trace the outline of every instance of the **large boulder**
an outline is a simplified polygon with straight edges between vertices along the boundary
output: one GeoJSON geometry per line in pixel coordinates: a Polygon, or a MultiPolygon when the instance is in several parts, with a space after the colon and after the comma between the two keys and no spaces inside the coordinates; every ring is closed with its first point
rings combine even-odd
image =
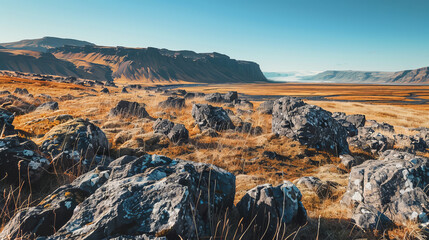
{"type": "Polygon", "coordinates": [[[179,124],[175,123],[172,122],[167,119],[159,119],[154,123],[153,128],[155,133],[160,133],[165,135],[174,143],[183,143],[188,141],[189,139],[189,133],[188,131],[183,124],[179,124]]]}
{"type": "Polygon", "coordinates": [[[285,231],[284,226],[291,224],[304,224],[307,220],[306,210],[301,202],[302,195],[298,188],[290,182],[284,181],[283,183],[275,187],[269,184],[260,185],[248,191],[244,196],[237,204],[237,208],[240,215],[243,219],[243,223],[246,229],[248,227],[253,230],[248,232],[244,239],[272,239],[277,231],[280,237],[285,231]]]}
{"type": "Polygon", "coordinates": [[[185,107],[185,100],[184,98],[168,97],[166,100],[159,103],[159,107],[164,108],[175,108],[180,109],[184,107],[185,107]]]}
{"type": "Polygon", "coordinates": [[[410,221],[416,221],[422,223],[428,223],[429,206],[428,197],[424,191],[429,183],[429,159],[415,156],[409,153],[392,150],[387,150],[380,156],[379,160],[369,160],[358,166],[356,166],[351,169],[347,191],[342,199],[342,203],[354,207],[364,204],[384,214],[390,219],[396,223],[401,224],[406,224],[410,221]]]}
{"type": "Polygon", "coordinates": [[[223,216],[227,208],[233,207],[235,191],[235,179],[234,175],[212,165],[192,162],[177,159],[173,160],[166,157],[155,155],[146,155],[139,158],[125,156],[115,160],[107,168],[99,168],[80,177],[71,184],[59,188],[38,205],[21,211],[6,225],[0,236],[3,240],[7,236],[15,237],[20,233],[54,239],[132,239],[125,236],[140,236],[144,239],[154,239],[158,237],[165,237],[169,239],[191,239],[204,238],[212,235],[215,230],[211,227],[216,214],[223,216]]]}
{"type": "Polygon", "coordinates": [[[1,131],[3,134],[3,136],[12,135],[16,133],[13,124],[14,118],[14,114],[4,109],[0,108],[0,127],[1,131]]]}
{"type": "Polygon", "coordinates": [[[284,97],[275,101],[273,106],[272,129],[273,133],[286,136],[298,141],[302,144],[318,150],[322,150],[339,155],[349,153],[347,138],[348,134],[345,128],[333,118],[331,113],[317,106],[307,104],[296,98],[288,97],[284,97]]]}
{"type": "Polygon", "coordinates": [[[50,161],[40,154],[40,152],[36,144],[30,140],[15,136],[0,139],[0,179],[7,178],[8,181],[13,182],[18,182],[19,180],[28,181],[31,183],[35,183],[40,178],[50,165],[50,161]]]}
{"type": "Polygon", "coordinates": [[[110,115],[112,116],[131,117],[133,116],[141,118],[149,118],[149,115],[146,110],[143,106],[136,102],[130,102],[125,100],[121,100],[115,107],[110,110],[110,115]]]}
{"type": "Polygon", "coordinates": [[[103,155],[108,153],[109,145],[105,134],[100,128],[87,120],[80,118],[76,118],[54,127],[47,133],[45,134],[43,143],[41,145],[41,150],[53,156],[53,158],[58,160],[67,165],[71,164],[73,165],[81,161],[82,165],[86,167],[94,167],[99,163],[95,161],[99,159],[94,157],[99,154],[103,155]]]}
{"type": "Polygon", "coordinates": [[[216,107],[206,104],[194,104],[192,110],[192,115],[196,122],[196,123],[201,130],[204,130],[210,128],[214,129],[218,131],[221,130],[232,129],[235,127],[227,113],[224,109],[220,107],[216,107]]]}
{"type": "Polygon", "coordinates": [[[340,112],[337,112],[333,113],[332,117],[336,120],[347,130],[349,137],[352,137],[357,135],[358,134],[358,130],[356,126],[352,123],[347,120],[347,117],[345,113],[340,112]]]}
{"type": "Polygon", "coordinates": [[[217,93],[213,93],[206,95],[205,100],[209,102],[220,103],[233,103],[237,101],[238,101],[238,93],[235,91],[230,91],[230,92],[223,94],[217,93]]]}

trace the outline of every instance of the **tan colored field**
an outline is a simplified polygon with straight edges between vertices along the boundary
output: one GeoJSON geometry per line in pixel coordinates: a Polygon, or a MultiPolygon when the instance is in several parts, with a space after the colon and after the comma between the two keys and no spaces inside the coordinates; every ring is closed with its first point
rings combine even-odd
{"type": "MultiPolygon", "coordinates": [[[[342,239],[364,237],[371,239],[376,236],[380,237],[384,233],[363,233],[354,228],[350,221],[351,211],[339,204],[339,200],[345,191],[349,176],[339,164],[339,159],[333,155],[307,148],[285,137],[276,137],[271,134],[271,116],[255,113],[241,116],[244,120],[263,127],[263,135],[255,136],[234,132],[224,132],[217,138],[202,136],[191,115],[192,102],[204,102],[203,99],[188,100],[185,110],[169,109],[164,110],[172,121],[184,124],[189,131],[191,140],[189,144],[178,146],[171,144],[166,148],[150,152],[194,161],[212,163],[228,170],[237,176],[237,185],[236,202],[248,190],[259,184],[266,183],[276,184],[284,180],[293,181],[302,176],[315,176],[325,180],[335,181],[340,184],[329,199],[319,199],[316,193],[309,190],[302,190],[304,196],[303,201],[310,218],[309,223],[290,239],[315,239],[317,232],[324,239],[342,239]],[[274,151],[286,157],[286,161],[272,160],[263,156],[263,151],[274,151]]],[[[395,126],[399,132],[406,133],[410,132],[409,128],[420,127],[429,127],[429,103],[418,105],[412,104],[406,104],[402,102],[410,93],[429,94],[429,86],[396,86],[331,84],[327,85],[315,84],[233,84],[229,85],[211,85],[180,88],[192,92],[225,92],[233,90],[243,94],[275,96],[280,95],[303,96],[321,96],[336,95],[335,100],[367,100],[371,102],[305,101],[331,111],[341,111],[349,114],[358,113],[365,114],[367,118],[386,122],[395,126]],[[393,101],[390,104],[370,101],[381,100],[393,101]]],[[[144,90],[131,90],[128,94],[120,93],[120,88],[109,88],[112,94],[102,94],[99,87],[94,89],[76,85],[1,77],[0,82],[0,91],[7,90],[12,92],[16,87],[27,88],[30,93],[36,95],[42,93],[57,97],[68,94],[79,98],[73,100],[59,101],[60,110],[53,112],[34,112],[16,117],[14,124],[16,128],[41,136],[58,123],[42,121],[35,123],[28,123],[32,120],[63,114],[92,119],[104,130],[111,143],[118,131],[137,128],[144,133],[152,131],[153,122],[134,118],[122,119],[115,117],[108,117],[108,112],[118,101],[123,99],[146,104],[146,108],[150,115],[155,116],[159,112],[158,103],[168,96],[144,90]],[[114,128],[105,126],[114,125],[114,128]]],[[[401,239],[413,229],[398,228],[384,235],[401,239]]],[[[352,148],[354,153],[371,159],[371,156],[352,148]]],[[[253,101],[256,108],[262,101],[253,101]]],[[[40,143],[40,138],[33,137],[34,141],[40,143]]],[[[112,145],[113,151],[118,146],[112,145]]],[[[137,134],[134,138],[140,138],[137,134]]]]}

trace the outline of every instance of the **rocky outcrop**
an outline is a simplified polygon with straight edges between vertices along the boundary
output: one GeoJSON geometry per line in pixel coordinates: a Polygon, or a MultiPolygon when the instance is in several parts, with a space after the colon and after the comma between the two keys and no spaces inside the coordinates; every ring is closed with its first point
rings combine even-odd
{"type": "Polygon", "coordinates": [[[227,113],[224,109],[220,107],[216,107],[206,104],[194,104],[192,110],[192,115],[196,123],[201,130],[208,129],[206,128],[211,128],[218,131],[223,130],[229,129],[233,129],[234,125],[231,120],[227,113]]]}
{"type": "Polygon", "coordinates": [[[280,237],[285,230],[285,225],[294,224],[304,224],[307,220],[307,216],[306,211],[301,202],[301,193],[297,187],[290,182],[284,180],[284,183],[274,187],[269,184],[260,185],[248,191],[242,199],[237,203],[237,209],[241,217],[243,217],[243,223],[245,227],[251,226],[249,227],[253,230],[243,237],[246,239],[273,239],[277,232],[280,237]]]}
{"type": "Polygon", "coordinates": [[[175,123],[172,122],[167,119],[156,119],[158,120],[154,123],[153,128],[155,133],[160,133],[165,135],[174,143],[178,144],[187,142],[189,139],[189,133],[188,131],[183,124],[179,124],[175,123]]]}
{"type": "Polygon", "coordinates": [[[99,155],[107,154],[109,147],[107,138],[102,130],[87,120],[77,118],[56,126],[52,128],[49,132],[44,135],[43,142],[41,145],[41,150],[52,156],[57,161],[68,166],[81,162],[82,165],[87,168],[92,168],[98,165],[102,159],[95,157],[99,155]]]}
{"type": "Polygon", "coordinates": [[[37,182],[50,165],[50,161],[40,154],[40,152],[36,144],[30,140],[15,136],[7,137],[0,139],[0,179],[6,178],[9,182],[17,182],[20,180],[27,182],[33,183],[37,182]]]}
{"type": "Polygon", "coordinates": [[[275,101],[273,106],[272,129],[273,133],[286,136],[295,140],[306,146],[330,152],[339,155],[349,153],[347,138],[348,134],[344,127],[333,118],[331,113],[317,106],[306,104],[301,100],[290,97],[284,97],[275,101]]]}
{"type": "MultiPolygon", "coordinates": [[[[349,184],[346,192],[342,200],[343,204],[356,207],[362,204],[367,208],[375,209],[368,213],[360,211],[355,212],[354,219],[360,219],[362,214],[373,214],[363,216],[365,218],[370,218],[374,214],[379,215],[376,211],[383,213],[394,222],[398,224],[407,224],[408,221],[416,221],[422,223],[428,223],[429,206],[428,197],[424,191],[429,183],[429,159],[415,156],[413,154],[391,150],[387,150],[380,156],[379,160],[369,160],[358,166],[352,168],[349,179],[349,184]]],[[[362,225],[363,228],[367,226],[362,225]]]]}
{"type": "Polygon", "coordinates": [[[358,130],[358,135],[348,138],[348,142],[350,146],[361,149],[367,152],[377,155],[389,149],[392,149],[394,145],[394,140],[378,132],[376,132],[370,127],[359,127],[358,130]]]}
{"type": "Polygon", "coordinates": [[[112,116],[131,117],[148,118],[150,117],[146,110],[143,106],[136,102],[131,102],[123,100],[121,100],[115,107],[110,110],[110,115],[112,116]]]}
{"type": "Polygon", "coordinates": [[[212,165],[192,162],[177,159],[173,160],[166,157],[155,155],[146,155],[139,158],[125,156],[115,160],[109,166],[104,168],[100,167],[83,175],[68,185],[61,187],[56,190],[37,206],[22,210],[6,225],[0,236],[3,240],[7,236],[15,237],[21,233],[34,236],[49,237],[46,239],[127,239],[126,236],[143,236],[149,239],[165,237],[169,239],[196,239],[211,236],[214,230],[210,227],[215,213],[222,215],[225,210],[233,206],[235,190],[235,179],[234,175],[212,165]]]}
{"type": "Polygon", "coordinates": [[[68,46],[79,46],[94,45],[93,43],[71,39],[52,37],[45,37],[38,39],[28,39],[15,42],[5,43],[0,43],[0,45],[8,49],[30,50],[34,51],[45,52],[51,49],[59,47],[68,46]]]}
{"type": "Polygon", "coordinates": [[[60,109],[59,108],[58,103],[53,101],[51,102],[47,102],[42,104],[35,109],[38,110],[48,110],[52,111],[60,109]]]}

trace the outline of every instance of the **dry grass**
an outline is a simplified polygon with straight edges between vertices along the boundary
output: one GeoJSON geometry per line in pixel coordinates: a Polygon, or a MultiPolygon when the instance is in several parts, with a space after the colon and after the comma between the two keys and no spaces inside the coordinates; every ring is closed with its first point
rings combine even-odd
{"type": "MultiPolygon", "coordinates": [[[[0,90],[8,90],[12,92],[17,87],[26,88],[34,95],[42,93],[51,95],[59,104],[60,110],[56,111],[32,112],[28,114],[16,117],[14,124],[17,128],[34,134],[33,140],[40,144],[40,137],[60,122],[56,121],[33,121],[38,119],[56,116],[60,114],[69,114],[75,117],[89,118],[102,128],[111,143],[118,132],[139,129],[139,134],[132,135],[131,139],[138,139],[141,135],[152,131],[153,121],[134,118],[109,117],[107,112],[121,100],[128,100],[145,104],[147,112],[153,117],[160,116],[185,125],[190,134],[190,143],[185,145],[177,145],[171,144],[166,148],[148,152],[200,162],[211,163],[228,170],[237,176],[236,202],[250,189],[262,183],[278,184],[284,180],[293,181],[303,176],[315,176],[325,181],[332,181],[340,184],[328,199],[320,199],[314,191],[303,189],[303,203],[309,213],[309,222],[296,233],[296,228],[290,229],[290,239],[315,239],[317,234],[320,239],[347,239],[365,237],[371,239],[381,237],[380,233],[364,233],[355,228],[350,222],[351,213],[349,209],[339,204],[339,200],[347,187],[348,175],[339,166],[340,159],[327,153],[309,149],[285,137],[277,137],[271,134],[271,116],[256,113],[240,116],[243,120],[252,122],[256,126],[261,126],[264,132],[260,137],[232,131],[224,131],[216,138],[202,136],[191,115],[192,102],[205,102],[200,98],[188,100],[185,109],[159,109],[158,102],[165,100],[167,96],[143,90],[130,90],[128,94],[120,93],[120,88],[109,88],[111,94],[99,94],[100,86],[94,92],[89,88],[71,84],[64,84],[12,78],[1,78],[0,90]],[[269,159],[263,155],[263,151],[273,151],[282,156],[283,160],[269,159]],[[59,102],[58,97],[69,94],[79,98],[59,102]]],[[[429,93],[429,87],[408,86],[404,87],[391,86],[343,85],[336,86],[295,84],[250,84],[246,85],[223,85],[196,87],[187,87],[188,91],[222,92],[233,90],[248,94],[283,95],[343,95],[347,100],[352,96],[376,95],[383,93],[382,98],[400,99],[418,88],[420,92],[429,93]]],[[[306,101],[332,111],[341,111],[349,114],[364,113],[368,118],[393,124],[399,133],[413,133],[408,128],[429,126],[426,106],[375,104],[367,103],[324,101],[306,101]]],[[[73,174],[61,169],[49,178],[52,185],[39,191],[41,195],[46,194],[60,184],[74,179],[73,174]]],[[[418,237],[417,231],[410,224],[410,228],[398,228],[387,233],[391,238],[408,239],[411,233],[418,237]]],[[[353,148],[352,153],[368,158],[374,157],[353,148]]],[[[31,200],[22,202],[30,205],[42,196],[31,196],[31,200]]],[[[253,102],[256,108],[261,102],[253,102]]]]}

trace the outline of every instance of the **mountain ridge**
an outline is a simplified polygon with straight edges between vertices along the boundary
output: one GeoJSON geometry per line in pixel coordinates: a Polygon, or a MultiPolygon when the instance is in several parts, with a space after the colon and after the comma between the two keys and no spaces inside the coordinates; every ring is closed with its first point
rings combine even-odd
{"type": "Polygon", "coordinates": [[[66,38],[51,37],[47,36],[42,38],[36,39],[26,39],[14,42],[6,43],[0,43],[0,46],[8,49],[27,50],[43,52],[47,52],[48,50],[54,48],[68,45],[75,46],[95,45],[95,44],[85,41],[78,40],[66,38]]]}

